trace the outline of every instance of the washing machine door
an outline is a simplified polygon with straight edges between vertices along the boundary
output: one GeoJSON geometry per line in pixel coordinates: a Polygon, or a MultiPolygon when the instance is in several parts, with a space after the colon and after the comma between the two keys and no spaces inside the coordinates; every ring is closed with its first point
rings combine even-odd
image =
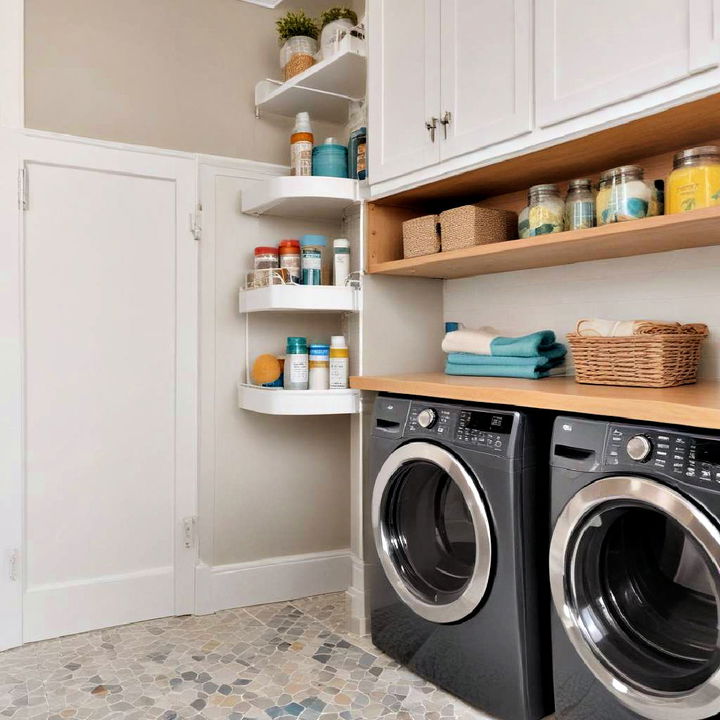
{"type": "Polygon", "coordinates": [[[664,484],[635,475],[602,478],[580,490],[565,506],[553,532],[550,553],[550,577],[554,606],[576,651],[593,674],[620,702],[642,717],[658,720],[704,720],[720,713],[720,534],[717,525],[701,507],[664,484]]]}
{"type": "Polygon", "coordinates": [[[386,575],[398,595],[417,615],[436,623],[449,623],[461,620],[471,614],[483,600],[488,590],[493,562],[493,548],[489,515],[476,482],[457,457],[442,447],[420,441],[407,444],[394,451],[384,463],[376,479],[372,501],[372,520],[377,550],[386,575]]]}

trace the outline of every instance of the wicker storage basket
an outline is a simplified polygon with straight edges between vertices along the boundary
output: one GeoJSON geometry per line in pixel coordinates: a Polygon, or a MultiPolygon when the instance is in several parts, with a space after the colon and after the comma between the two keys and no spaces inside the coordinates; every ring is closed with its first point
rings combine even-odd
{"type": "Polygon", "coordinates": [[[416,218],[403,222],[402,226],[403,238],[403,250],[405,258],[416,257],[440,252],[440,238],[438,230],[438,216],[433,214],[416,218]]]}
{"type": "Polygon", "coordinates": [[[441,245],[443,251],[460,249],[479,245],[504,241],[517,238],[518,219],[516,213],[508,211],[479,207],[475,205],[466,205],[445,211],[440,214],[441,236],[441,245]]]}
{"type": "Polygon", "coordinates": [[[573,333],[566,335],[573,354],[577,383],[592,384],[647,387],[668,387],[696,383],[702,341],[708,335],[707,326],[696,324],[680,326],[677,332],[641,334],[625,337],[586,337],[573,333]]]}

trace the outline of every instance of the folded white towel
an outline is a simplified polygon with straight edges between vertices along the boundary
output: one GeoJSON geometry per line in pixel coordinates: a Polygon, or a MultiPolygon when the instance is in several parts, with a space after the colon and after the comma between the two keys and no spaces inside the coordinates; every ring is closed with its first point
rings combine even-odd
{"type": "Polygon", "coordinates": [[[626,337],[645,333],[648,328],[655,328],[661,325],[666,325],[669,327],[677,327],[677,323],[668,323],[661,321],[635,320],[622,321],[610,320],[597,318],[580,320],[577,324],[576,333],[581,336],[588,337],[626,337]]]}
{"type": "Polygon", "coordinates": [[[486,355],[492,355],[491,342],[501,335],[500,331],[488,326],[484,326],[477,329],[471,329],[463,328],[447,333],[444,338],[442,344],[442,350],[446,353],[462,352],[486,355]]]}

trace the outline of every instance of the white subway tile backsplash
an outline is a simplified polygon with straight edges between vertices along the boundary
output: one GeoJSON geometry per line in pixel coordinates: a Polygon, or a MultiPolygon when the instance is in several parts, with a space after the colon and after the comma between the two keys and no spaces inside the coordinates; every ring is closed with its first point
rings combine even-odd
{"type": "Polygon", "coordinates": [[[705,345],[700,371],[701,377],[720,378],[720,247],[715,246],[639,256],[496,274],[446,281],[444,293],[444,315],[446,321],[459,321],[470,327],[489,325],[511,335],[547,328],[555,330],[560,338],[575,328],[577,320],[586,317],[602,317],[616,319],[653,319],[686,322],[704,322],[709,326],[711,335],[705,345]]]}

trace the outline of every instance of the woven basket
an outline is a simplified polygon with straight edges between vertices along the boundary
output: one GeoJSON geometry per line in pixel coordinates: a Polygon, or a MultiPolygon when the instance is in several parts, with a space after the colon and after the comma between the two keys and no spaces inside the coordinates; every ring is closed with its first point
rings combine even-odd
{"type": "Polygon", "coordinates": [[[509,240],[517,238],[518,221],[517,214],[513,212],[481,207],[474,205],[466,205],[445,211],[440,214],[441,238],[442,251],[454,250],[509,240]]]}
{"type": "Polygon", "coordinates": [[[696,383],[702,341],[708,336],[707,325],[681,325],[675,333],[652,333],[621,337],[586,337],[573,333],[566,335],[574,357],[577,383],[645,387],[668,387],[696,383]]]}
{"type": "Polygon", "coordinates": [[[440,252],[440,238],[438,230],[438,215],[427,215],[406,221],[402,223],[404,257],[408,258],[421,256],[440,252]]]}

